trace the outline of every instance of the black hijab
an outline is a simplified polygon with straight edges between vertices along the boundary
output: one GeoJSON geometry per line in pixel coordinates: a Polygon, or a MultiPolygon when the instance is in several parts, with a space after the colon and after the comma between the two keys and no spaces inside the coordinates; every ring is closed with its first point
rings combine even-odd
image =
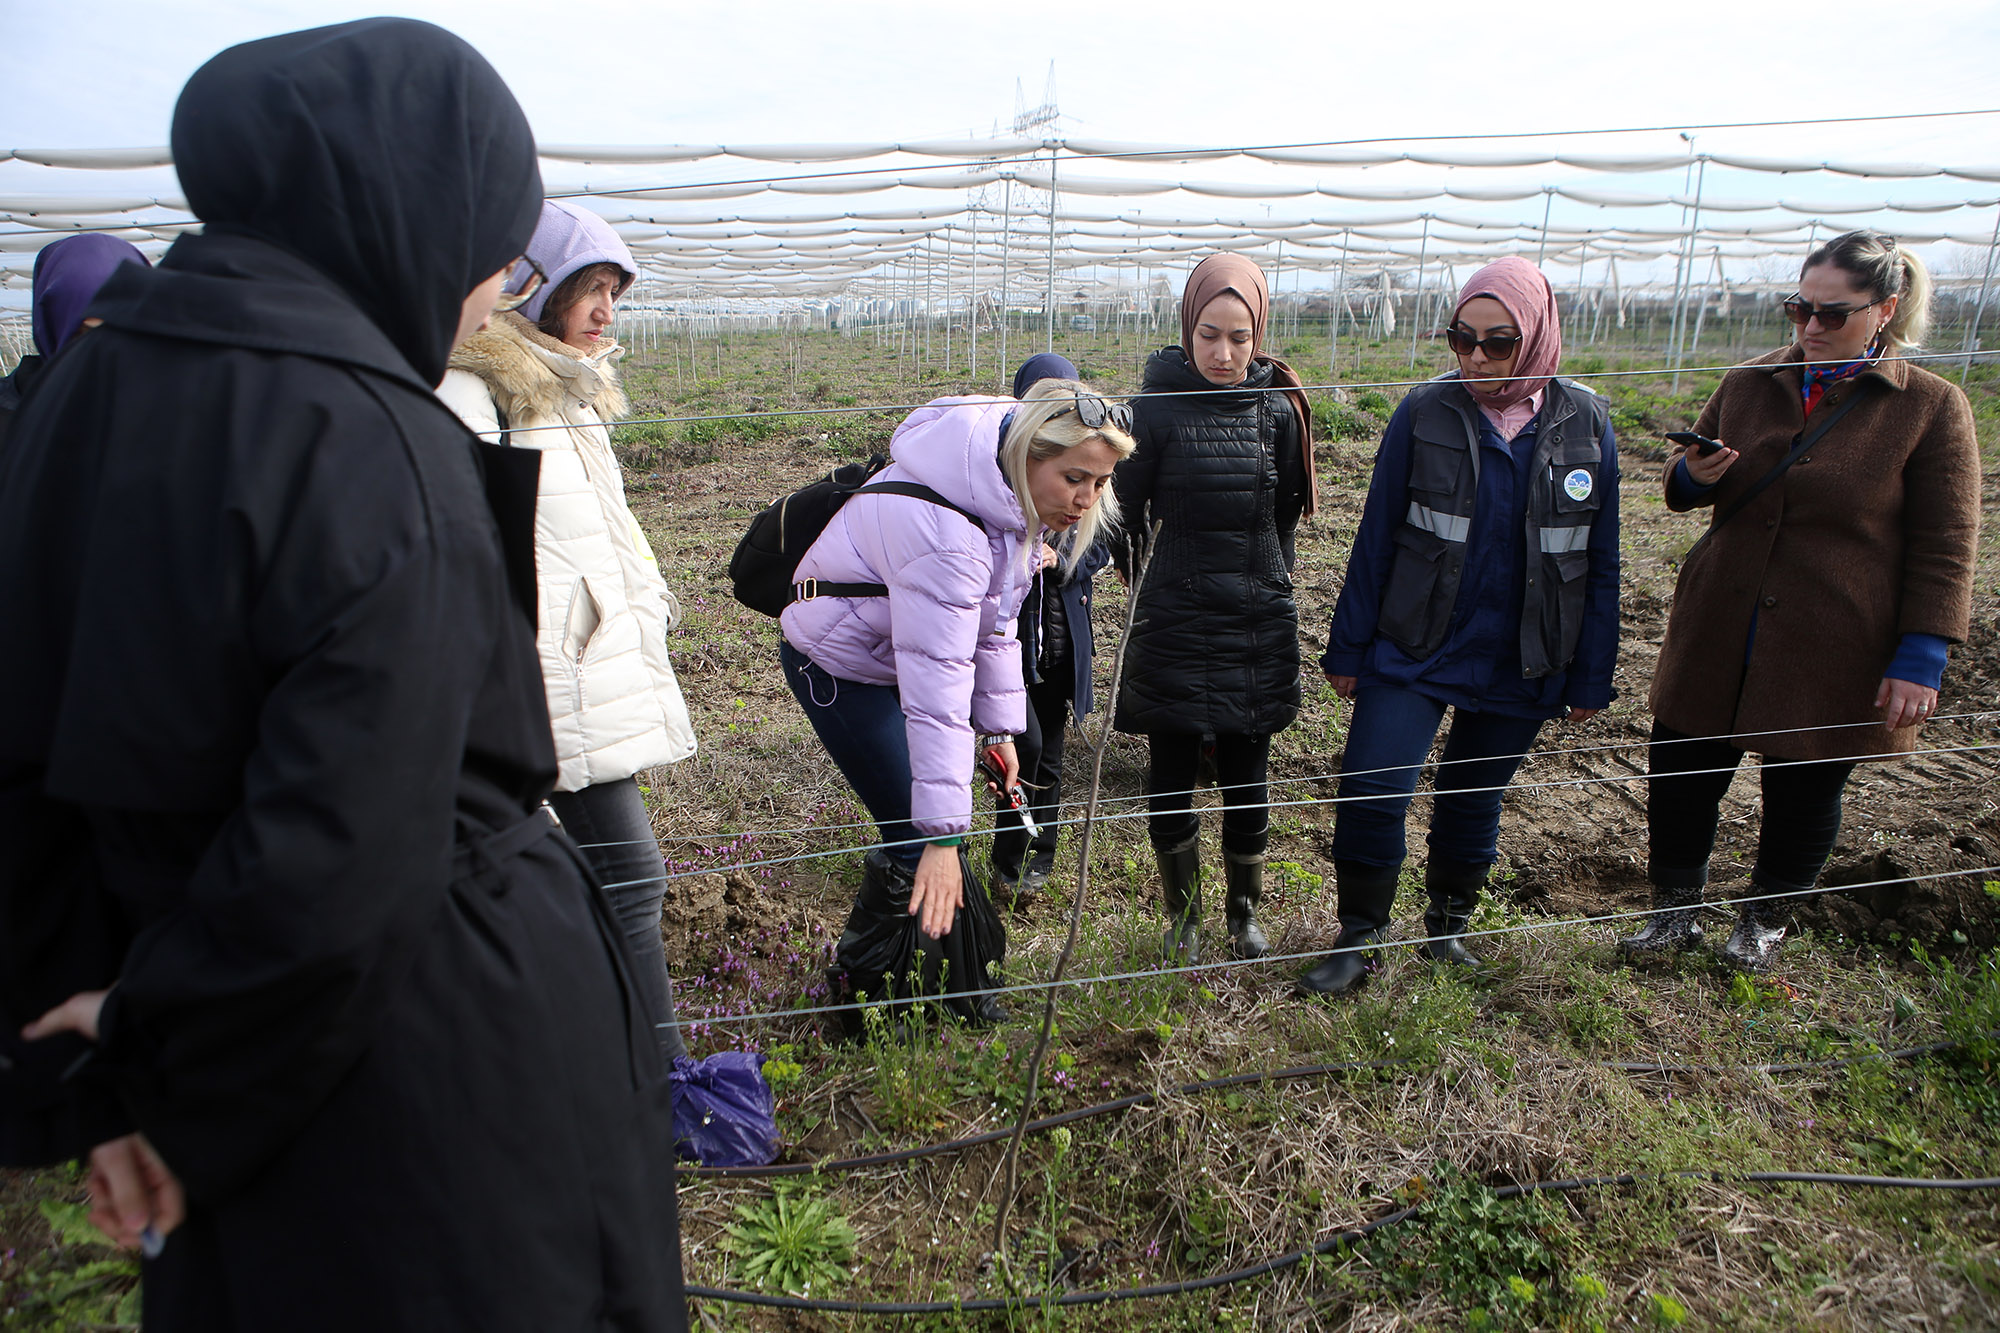
{"type": "Polygon", "coordinates": [[[228,48],[203,65],[184,87],[175,110],[170,143],[181,184],[192,209],[211,231],[252,235],[305,259],[339,285],[405,356],[427,384],[442,380],[466,294],[521,253],[533,232],[543,199],[536,150],[525,115],[495,70],[467,42],[436,26],[409,19],[376,18],[281,35],[228,48]]]}

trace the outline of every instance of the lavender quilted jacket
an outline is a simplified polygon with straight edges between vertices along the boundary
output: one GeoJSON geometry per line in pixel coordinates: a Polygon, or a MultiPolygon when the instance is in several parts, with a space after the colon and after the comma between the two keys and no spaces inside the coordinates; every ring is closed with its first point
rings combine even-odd
{"type": "Polygon", "coordinates": [[[1015,622],[1027,589],[1025,514],[997,463],[1000,428],[1012,399],[967,397],[939,399],[915,411],[895,431],[890,465],[875,479],[913,481],[930,487],[984,520],[985,533],[959,513],[917,498],[891,495],[856,495],[839,510],[798,566],[798,577],[886,584],[888,598],[823,597],[790,605],[780,620],[788,642],[837,679],[899,687],[911,758],[913,823],[925,835],[946,836],[970,830],[974,731],[1016,733],[1025,728],[1025,694],[1015,622]]]}

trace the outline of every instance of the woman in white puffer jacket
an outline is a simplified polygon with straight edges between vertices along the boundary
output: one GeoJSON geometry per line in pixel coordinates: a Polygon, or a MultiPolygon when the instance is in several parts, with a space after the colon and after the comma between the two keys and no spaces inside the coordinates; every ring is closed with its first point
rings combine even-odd
{"type": "MultiPolygon", "coordinates": [[[[540,290],[517,311],[500,315],[458,347],[438,393],[469,426],[489,440],[542,452],[536,519],[539,651],[560,771],[550,803],[595,869],[625,930],[668,1058],[683,1056],[659,932],[664,883],[663,862],[635,774],[689,757],[697,746],[666,647],[676,608],[645,537],[627,505],[608,427],[627,407],[613,365],[624,351],[609,334],[615,304],[638,274],[628,247],[599,216],[564,202],[547,200],[526,257],[544,276],[540,290]]],[[[526,263],[508,286],[515,290],[532,275],[526,263]]]]}

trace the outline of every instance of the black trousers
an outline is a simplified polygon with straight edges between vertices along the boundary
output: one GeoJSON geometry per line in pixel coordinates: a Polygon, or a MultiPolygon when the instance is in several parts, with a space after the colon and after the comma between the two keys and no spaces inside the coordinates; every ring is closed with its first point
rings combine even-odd
{"type": "MultiPolygon", "coordinates": [[[[1662,888],[1698,888],[1706,884],[1721,802],[1744,752],[1726,741],[1689,737],[1656,722],[1652,732],[1648,781],[1649,878],[1662,888]]],[[[1775,892],[1814,886],[1836,841],[1842,817],[1842,791],[1856,764],[1848,761],[1797,762],[1767,755],[1761,761],[1762,817],[1752,883],[1775,892]]]]}
{"type": "Polygon", "coordinates": [[[1009,880],[1020,876],[1025,856],[1029,865],[1044,872],[1051,870],[1060,832],[1058,827],[1064,743],[1072,690],[1069,681],[1046,678],[1028,686],[1027,730],[1015,739],[1021,779],[1032,816],[1041,829],[1032,842],[1004,796],[996,800],[996,829],[991,852],[994,869],[1009,880]]]}
{"type": "MultiPolygon", "coordinates": [[[[1224,850],[1242,855],[1263,855],[1268,842],[1268,763],[1271,735],[1219,734],[1212,737],[1216,781],[1224,803],[1222,842],[1224,850]]],[[[1200,733],[1150,733],[1149,832],[1156,849],[1175,847],[1199,833],[1199,814],[1191,807],[1205,739],[1200,733]]]]}

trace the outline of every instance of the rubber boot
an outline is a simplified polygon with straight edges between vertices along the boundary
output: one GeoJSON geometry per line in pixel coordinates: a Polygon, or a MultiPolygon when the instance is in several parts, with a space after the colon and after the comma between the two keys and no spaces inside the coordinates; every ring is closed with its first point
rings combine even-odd
{"type": "Polygon", "coordinates": [[[1618,953],[1628,958],[1663,955],[1695,948],[1702,944],[1703,932],[1698,919],[1703,890],[1698,886],[1655,886],[1653,892],[1652,914],[1638,932],[1617,942],[1618,953]]]}
{"type": "Polygon", "coordinates": [[[1735,928],[1717,953],[1721,961],[1737,970],[1749,973],[1762,973],[1775,961],[1787,932],[1786,919],[1788,904],[1780,900],[1743,903],[1735,928]]]}
{"type": "Polygon", "coordinates": [[[1372,866],[1356,862],[1336,861],[1335,867],[1341,923],[1340,948],[1297,978],[1298,991],[1309,994],[1338,995],[1353,992],[1377,969],[1378,959],[1373,946],[1385,936],[1401,866],[1372,866]]]}
{"type": "Polygon", "coordinates": [[[1460,938],[1476,906],[1490,867],[1486,865],[1442,861],[1433,858],[1426,868],[1426,884],[1430,903],[1423,921],[1429,940],[1423,947],[1431,960],[1478,968],[1482,961],[1467,950],[1460,938]]]}
{"type": "Polygon", "coordinates": [[[1235,956],[1241,959],[1261,958],[1268,950],[1268,941],[1255,919],[1255,913],[1263,895],[1265,857],[1261,854],[1241,854],[1225,850],[1224,857],[1227,883],[1226,922],[1235,956]]]}
{"type": "Polygon", "coordinates": [[[1192,965],[1199,961],[1200,885],[1199,830],[1172,847],[1155,847],[1168,923],[1163,940],[1163,958],[1171,964],[1192,965]]]}

